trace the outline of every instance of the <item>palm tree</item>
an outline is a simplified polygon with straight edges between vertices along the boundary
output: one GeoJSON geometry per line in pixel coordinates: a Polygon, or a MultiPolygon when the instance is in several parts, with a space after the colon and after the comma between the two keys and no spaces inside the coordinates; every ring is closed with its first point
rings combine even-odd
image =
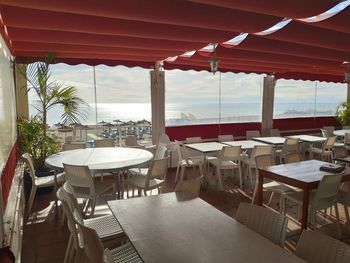
{"type": "MultiPolygon", "coordinates": [[[[27,91],[34,90],[40,103],[40,107],[34,107],[38,110],[42,123],[42,133],[43,137],[47,136],[46,130],[47,126],[47,114],[50,109],[57,105],[62,106],[64,111],[63,115],[61,117],[61,123],[80,123],[79,118],[86,118],[79,110],[79,106],[86,103],[76,95],[77,91],[75,87],[71,86],[64,86],[56,81],[51,79],[51,69],[50,65],[54,62],[54,54],[48,54],[44,61],[32,63],[27,66],[25,70],[19,70],[20,74],[26,79],[28,87],[27,91]]],[[[41,151],[41,156],[43,160],[47,157],[47,144],[42,144],[41,151]]]]}

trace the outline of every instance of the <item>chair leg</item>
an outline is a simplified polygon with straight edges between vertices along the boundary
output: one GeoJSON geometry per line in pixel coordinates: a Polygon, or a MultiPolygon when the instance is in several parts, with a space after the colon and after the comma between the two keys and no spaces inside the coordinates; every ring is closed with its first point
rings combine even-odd
{"type": "Polygon", "coordinates": [[[335,210],[337,222],[336,221],[337,225],[337,230],[338,238],[341,239],[342,235],[341,236],[340,221],[338,207],[337,203],[335,203],[334,208],[335,206],[335,210]]]}
{"type": "Polygon", "coordinates": [[[348,208],[344,203],[343,205],[344,209],[347,222],[349,225],[350,227],[350,220],[348,208]]]}
{"type": "Polygon", "coordinates": [[[32,208],[36,193],[37,188],[35,185],[33,186],[32,187],[30,195],[28,202],[28,217],[30,216],[32,208]]]}
{"type": "Polygon", "coordinates": [[[257,191],[258,180],[256,180],[255,187],[254,187],[252,199],[251,204],[254,204],[257,191]]]}
{"type": "Polygon", "coordinates": [[[240,188],[243,189],[243,185],[242,174],[241,166],[239,163],[238,166],[239,164],[238,168],[239,176],[240,184],[240,188]]]}
{"type": "Polygon", "coordinates": [[[184,178],[184,174],[185,172],[186,166],[181,166],[180,177],[180,183],[182,183],[184,178]]]}
{"type": "Polygon", "coordinates": [[[93,217],[95,209],[96,201],[96,197],[94,197],[91,201],[90,207],[91,205],[91,210],[90,217],[93,217]]]}
{"type": "Polygon", "coordinates": [[[269,207],[272,201],[273,195],[274,197],[274,192],[271,192],[271,193],[268,203],[268,205],[269,207]]]}
{"type": "Polygon", "coordinates": [[[180,164],[178,164],[177,167],[175,181],[175,183],[177,183],[179,170],[180,166],[180,164]]]}
{"type": "Polygon", "coordinates": [[[221,177],[221,171],[218,166],[216,169],[216,174],[218,178],[219,182],[219,190],[222,191],[223,191],[223,189],[221,177]]]}

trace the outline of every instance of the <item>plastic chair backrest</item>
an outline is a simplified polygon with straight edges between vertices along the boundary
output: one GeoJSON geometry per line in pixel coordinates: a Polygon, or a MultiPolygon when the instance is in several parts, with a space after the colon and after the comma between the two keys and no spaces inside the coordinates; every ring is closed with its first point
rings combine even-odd
{"type": "Polygon", "coordinates": [[[284,154],[291,153],[298,153],[300,148],[299,145],[299,139],[287,138],[284,143],[282,147],[282,151],[284,154]]]}
{"type": "Polygon", "coordinates": [[[223,161],[240,161],[241,159],[241,146],[224,146],[221,151],[220,156],[220,160],[223,161]]]}
{"type": "Polygon", "coordinates": [[[345,133],[344,142],[344,144],[350,144],[350,133],[345,133]]]}
{"type": "Polygon", "coordinates": [[[285,242],[286,232],[288,222],[288,218],[280,214],[276,213],[269,209],[251,204],[245,203],[240,203],[236,215],[236,220],[240,222],[244,225],[256,232],[265,237],[274,243],[283,247],[285,242]]]}
{"type": "Polygon", "coordinates": [[[171,143],[170,139],[168,135],[164,133],[162,133],[159,137],[159,142],[160,144],[164,144],[167,145],[171,143]]]}
{"type": "Polygon", "coordinates": [[[90,170],[88,166],[84,166],[63,164],[66,176],[67,179],[72,186],[75,187],[89,188],[90,196],[94,196],[95,194],[95,190],[94,186],[93,177],[90,170]]]}
{"type": "Polygon", "coordinates": [[[74,218],[78,228],[82,236],[83,246],[84,255],[85,257],[83,262],[99,263],[103,263],[104,261],[104,249],[102,244],[95,230],[91,228],[86,227],[80,222],[76,216],[77,214],[75,210],[74,212],[74,218]]]}
{"type": "Polygon", "coordinates": [[[84,149],[86,148],[86,144],[84,143],[64,143],[62,146],[62,151],[65,151],[79,149],[84,149]]]}
{"type": "Polygon", "coordinates": [[[263,155],[272,155],[273,149],[273,147],[269,145],[264,146],[260,145],[255,145],[253,149],[251,154],[251,158],[254,159],[255,159],[256,156],[263,155]]]}
{"type": "Polygon", "coordinates": [[[301,157],[299,153],[288,153],[290,154],[286,154],[284,158],[285,158],[285,163],[287,164],[292,163],[296,163],[301,161],[301,157]]]}
{"type": "Polygon", "coordinates": [[[280,131],[279,129],[270,129],[270,136],[277,136],[277,137],[281,136],[280,131]]]}
{"type": "Polygon", "coordinates": [[[350,246],[340,241],[329,236],[323,234],[319,231],[314,231],[304,230],[301,235],[296,247],[295,254],[300,258],[310,263],[335,263],[346,263],[350,262],[350,246]]]}
{"type": "Polygon", "coordinates": [[[80,244],[81,244],[80,240],[81,240],[78,232],[76,226],[75,221],[73,215],[74,209],[72,212],[67,201],[67,198],[65,192],[62,188],[62,187],[57,190],[56,195],[58,199],[62,204],[62,207],[65,214],[67,218],[67,225],[73,239],[73,243],[75,247],[76,248],[80,248],[80,244]]]}
{"type": "Polygon", "coordinates": [[[203,181],[204,175],[201,175],[200,177],[193,179],[189,180],[185,180],[176,185],[175,192],[186,192],[190,193],[195,197],[199,197],[201,185],[202,181],[203,181]]]}
{"type": "Polygon", "coordinates": [[[330,137],[328,131],[329,130],[324,129],[320,129],[322,134],[322,137],[326,138],[330,137]]]}
{"type": "Polygon", "coordinates": [[[192,143],[200,143],[202,142],[202,138],[200,137],[187,137],[186,139],[186,143],[189,143],[187,144],[192,143]]]}
{"type": "Polygon", "coordinates": [[[218,135],[218,142],[221,142],[234,141],[234,139],[233,135],[218,135]]]}
{"type": "Polygon", "coordinates": [[[154,159],[161,159],[165,157],[167,150],[167,148],[165,144],[159,143],[159,145],[157,147],[154,157],[154,159]]]}
{"type": "Polygon", "coordinates": [[[29,153],[26,153],[22,154],[22,159],[24,162],[26,166],[29,169],[29,173],[32,181],[33,186],[35,183],[35,177],[36,179],[35,171],[32,158],[30,154],[29,153]]]}
{"type": "Polygon", "coordinates": [[[188,152],[186,146],[182,143],[178,141],[175,141],[179,161],[185,160],[186,162],[187,164],[188,162],[188,152]]]}
{"type": "Polygon", "coordinates": [[[246,140],[250,140],[255,137],[261,137],[260,132],[259,130],[250,130],[246,131],[246,140]]]}
{"type": "Polygon", "coordinates": [[[333,137],[334,136],[334,132],[335,128],[334,126],[324,126],[323,129],[326,130],[329,137],[333,137]]]}
{"type": "Polygon", "coordinates": [[[74,189],[71,185],[68,181],[64,183],[63,187],[61,187],[61,188],[65,195],[65,199],[70,210],[73,215],[74,210],[77,210],[79,213],[79,217],[82,221],[83,219],[83,215],[80,207],[78,203],[74,189]]]}
{"type": "Polygon", "coordinates": [[[331,206],[337,201],[338,193],[343,175],[337,174],[334,174],[330,175],[325,175],[320,182],[313,198],[309,204],[317,210],[330,207],[331,206]]]}
{"type": "Polygon", "coordinates": [[[332,137],[328,137],[326,141],[324,142],[323,149],[324,151],[328,151],[333,149],[334,144],[336,140],[336,137],[334,136],[332,137]]]}
{"type": "Polygon", "coordinates": [[[272,154],[268,154],[266,155],[260,155],[255,157],[256,167],[257,168],[262,168],[274,165],[274,160],[272,154]]]}
{"type": "Polygon", "coordinates": [[[94,144],[96,148],[101,147],[115,147],[115,140],[111,138],[106,138],[104,139],[95,140],[94,143],[94,144]]]}
{"type": "Polygon", "coordinates": [[[150,180],[155,178],[160,179],[165,179],[166,177],[168,165],[168,157],[165,157],[165,158],[154,160],[153,159],[148,170],[146,182],[146,188],[150,187],[149,186],[149,182],[150,180]]]}
{"type": "Polygon", "coordinates": [[[337,158],[344,158],[348,156],[348,151],[346,147],[334,147],[333,151],[334,153],[334,157],[337,158]]]}
{"type": "Polygon", "coordinates": [[[125,140],[125,145],[128,146],[140,146],[137,141],[137,138],[135,136],[131,135],[130,135],[126,137],[125,140]]]}

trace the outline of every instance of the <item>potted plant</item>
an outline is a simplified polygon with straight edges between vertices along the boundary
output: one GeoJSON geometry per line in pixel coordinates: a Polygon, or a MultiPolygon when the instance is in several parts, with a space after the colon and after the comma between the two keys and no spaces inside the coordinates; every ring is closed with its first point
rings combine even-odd
{"type": "Polygon", "coordinates": [[[51,79],[51,69],[50,65],[54,62],[54,55],[49,54],[43,62],[36,62],[28,65],[25,70],[19,70],[19,72],[27,82],[28,86],[28,91],[34,90],[38,98],[39,106],[35,108],[38,110],[38,114],[29,120],[25,120],[23,119],[18,121],[20,149],[24,152],[29,152],[32,156],[36,171],[47,171],[45,164],[46,157],[59,151],[59,147],[57,144],[57,137],[47,133],[47,114],[50,109],[57,105],[62,106],[65,111],[61,117],[61,122],[68,123],[79,122],[79,117],[85,117],[79,110],[79,105],[86,103],[76,95],[76,88],[72,86],[64,86],[56,81],[51,79]]]}
{"type": "Polygon", "coordinates": [[[337,107],[336,112],[336,116],[337,120],[341,123],[344,129],[349,128],[350,124],[350,103],[348,102],[343,102],[337,107]]]}

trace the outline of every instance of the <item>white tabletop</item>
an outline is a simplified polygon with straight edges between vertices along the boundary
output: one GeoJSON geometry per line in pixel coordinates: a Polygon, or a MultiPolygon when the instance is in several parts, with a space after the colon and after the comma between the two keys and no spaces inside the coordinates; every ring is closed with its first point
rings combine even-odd
{"type": "Polygon", "coordinates": [[[100,148],[94,148],[80,149],[61,152],[50,156],[45,160],[45,164],[50,168],[57,170],[63,170],[63,163],[75,165],[87,165],[92,172],[105,172],[118,170],[131,168],[140,165],[144,164],[148,162],[153,158],[153,154],[151,152],[141,149],[132,148],[110,147],[104,147],[100,148]]]}
{"type": "Polygon", "coordinates": [[[186,147],[199,151],[203,153],[208,153],[212,152],[221,151],[222,147],[227,146],[227,145],[221,143],[215,142],[207,142],[203,143],[199,143],[185,144],[186,147]]]}
{"type": "Polygon", "coordinates": [[[244,262],[248,263],[259,262],[282,262],[286,263],[297,262],[305,262],[284,250],[267,239],[256,233],[199,198],[193,198],[187,193],[169,193],[155,196],[112,201],[107,201],[108,205],[144,262],[199,262],[203,263],[210,262],[244,262]]]}
{"type": "Polygon", "coordinates": [[[313,143],[318,142],[322,142],[326,140],[327,138],[317,136],[307,135],[295,135],[291,136],[288,136],[288,138],[298,139],[303,142],[313,143]]]}
{"type": "Polygon", "coordinates": [[[350,133],[350,130],[346,129],[344,130],[336,130],[332,133],[336,136],[344,137],[345,135],[345,133],[350,133]]]}
{"type": "Polygon", "coordinates": [[[268,144],[251,140],[241,140],[237,141],[232,141],[222,142],[230,146],[241,146],[242,151],[243,150],[247,150],[252,149],[256,146],[265,146],[268,144]]]}
{"type": "Polygon", "coordinates": [[[251,138],[255,141],[262,142],[268,144],[273,145],[275,146],[284,144],[285,140],[286,139],[282,137],[278,137],[278,136],[276,137],[259,137],[251,138]]]}

